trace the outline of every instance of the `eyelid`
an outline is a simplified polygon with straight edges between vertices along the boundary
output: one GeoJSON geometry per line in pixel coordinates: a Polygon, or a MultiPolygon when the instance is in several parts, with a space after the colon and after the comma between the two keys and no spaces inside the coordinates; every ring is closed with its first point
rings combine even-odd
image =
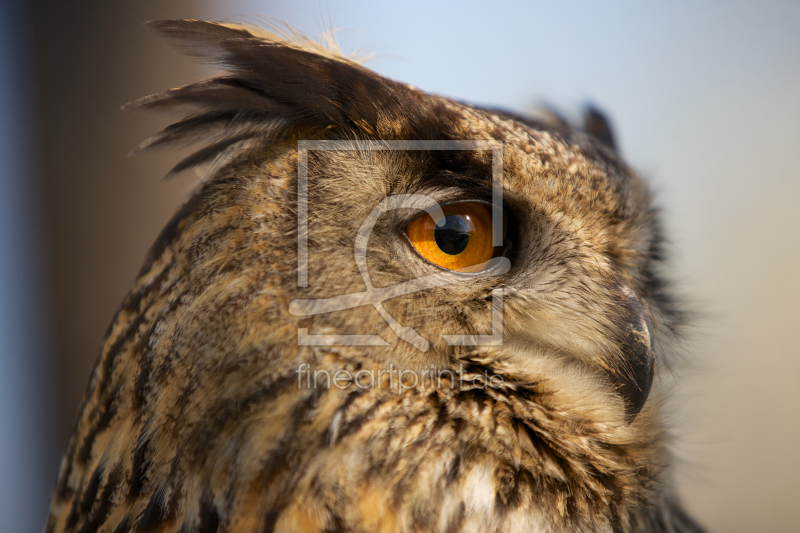
{"type": "MultiPolygon", "coordinates": [[[[493,203],[484,199],[464,198],[438,204],[443,208],[462,203],[475,203],[484,205],[493,213],[493,203]]],[[[412,212],[399,218],[397,226],[404,235],[406,226],[420,216],[425,211],[421,209],[412,212]]],[[[501,210],[503,213],[504,225],[505,223],[505,210],[501,204],[501,210]]]]}

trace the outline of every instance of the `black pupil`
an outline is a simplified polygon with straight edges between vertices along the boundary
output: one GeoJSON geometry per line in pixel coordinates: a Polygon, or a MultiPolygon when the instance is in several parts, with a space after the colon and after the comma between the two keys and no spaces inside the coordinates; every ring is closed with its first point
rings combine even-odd
{"type": "Polygon", "coordinates": [[[471,225],[465,217],[460,215],[445,216],[445,223],[442,227],[436,226],[434,234],[435,240],[440,249],[445,253],[449,255],[457,255],[465,250],[469,242],[469,231],[471,225]]]}

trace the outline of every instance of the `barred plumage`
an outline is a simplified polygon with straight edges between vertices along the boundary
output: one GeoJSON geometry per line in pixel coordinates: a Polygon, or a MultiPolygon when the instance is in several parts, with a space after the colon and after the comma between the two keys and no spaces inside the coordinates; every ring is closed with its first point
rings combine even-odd
{"type": "MultiPolygon", "coordinates": [[[[177,165],[175,172],[216,160],[217,168],[163,230],[109,330],[63,464],[46,531],[280,532],[287,531],[700,531],[679,507],[670,485],[668,440],[651,385],[682,320],[661,273],[664,243],[647,186],[618,158],[608,124],[597,111],[589,111],[585,131],[551,120],[535,120],[451,101],[384,78],[334,52],[251,27],[195,21],[163,21],[152,26],[196,55],[229,69],[219,77],[141,99],[132,108],[187,108],[191,114],[143,143],[142,148],[171,143],[205,143],[198,152],[177,165]],[[367,306],[308,317],[290,313],[292,300],[351,294],[365,289],[352,253],[359,227],[378,203],[392,195],[425,194],[442,204],[459,201],[490,202],[493,154],[484,150],[367,151],[365,143],[377,140],[502,140],[503,199],[510,271],[497,277],[464,276],[454,283],[385,300],[387,312],[431,342],[426,353],[401,340],[375,308],[367,306]],[[353,149],[313,152],[308,155],[309,287],[298,287],[298,140],[343,140],[353,149]],[[450,346],[441,334],[477,334],[492,330],[492,290],[503,288],[503,343],[489,346],[450,346]],[[298,344],[298,327],[316,334],[379,334],[387,346],[306,346],[298,344]],[[334,383],[336,372],[373,381],[334,383]]],[[[367,259],[375,287],[385,287],[442,270],[420,258],[400,235],[405,213],[381,217],[368,244],[367,259]]]]}

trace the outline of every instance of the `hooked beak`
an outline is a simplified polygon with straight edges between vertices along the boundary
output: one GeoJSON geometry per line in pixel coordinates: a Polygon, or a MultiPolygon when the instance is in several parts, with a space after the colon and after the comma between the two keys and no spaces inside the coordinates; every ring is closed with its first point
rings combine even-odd
{"type": "Polygon", "coordinates": [[[634,420],[645,404],[651,388],[654,376],[655,359],[653,349],[653,338],[650,325],[641,304],[631,289],[622,283],[621,306],[623,311],[621,315],[620,348],[622,355],[622,362],[612,371],[613,377],[619,385],[618,389],[625,403],[626,422],[630,423],[634,420]]]}

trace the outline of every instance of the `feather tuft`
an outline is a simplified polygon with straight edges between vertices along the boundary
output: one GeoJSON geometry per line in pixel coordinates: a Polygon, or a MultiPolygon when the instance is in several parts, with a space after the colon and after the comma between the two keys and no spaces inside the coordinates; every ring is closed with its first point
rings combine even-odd
{"type": "Polygon", "coordinates": [[[169,126],[143,142],[133,151],[132,156],[159,146],[205,144],[199,151],[177,165],[169,175],[212,161],[243,141],[259,140],[269,143],[293,131],[310,133],[322,129],[338,128],[351,137],[353,131],[370,136],[382,129],[381,122],[392,122],[394,132],[398,118],[409,116],[408,104],[421,100],[421,94],[406,85],[382,77],[363,67],[353,58],[344,57],[330,32],[317,43],[298,30],[273,24],[266,28],[230,23],[218,23],[195,20],[166,20],[146,23],[150,29],[190,55],[227,69],[222,75],[186,86],[150,95],[125,105],[122,110],[176,110],[188,113],[178,122],[169,126]]]}

